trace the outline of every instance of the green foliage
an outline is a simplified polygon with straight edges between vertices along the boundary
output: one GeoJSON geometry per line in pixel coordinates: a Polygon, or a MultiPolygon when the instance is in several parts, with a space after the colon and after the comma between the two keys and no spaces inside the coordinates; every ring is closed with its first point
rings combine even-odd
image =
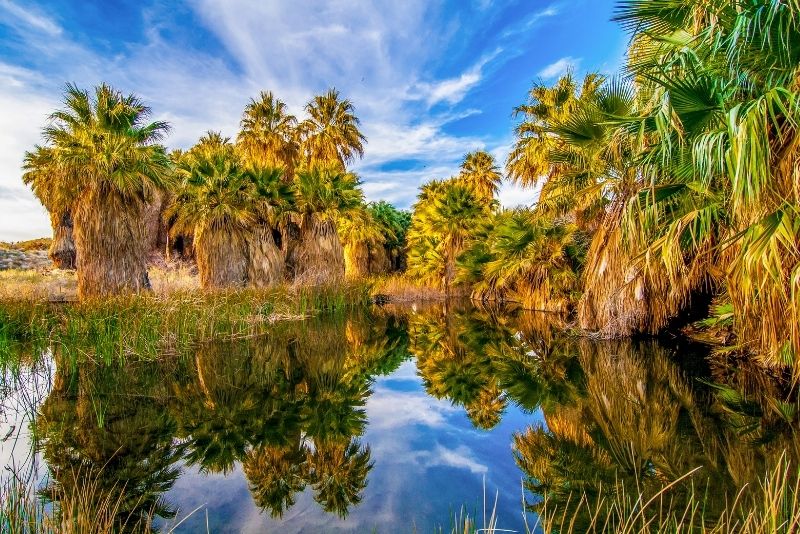
{"type": "Polygon", "coordinates": [[[288,209],[293,201],[289,188],[282,183],[283,170],[278,167],[263,167],[245,162],[236,152],[232,144],[215,132],[209,132],[186,154],[178,155],[176,163],[176,173],[181,179],[181,187],[177,192],[168,216],[174,218],[173,231],[191,233],[198,227],[216,230],[227,228],[246,230],[263,221],[274,222],[277,214],[288,209]]]}

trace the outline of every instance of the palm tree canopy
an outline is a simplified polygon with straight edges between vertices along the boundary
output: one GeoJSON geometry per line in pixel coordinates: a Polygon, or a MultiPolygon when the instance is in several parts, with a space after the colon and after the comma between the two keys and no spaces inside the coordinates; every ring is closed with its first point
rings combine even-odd
{"type": "Polygon", "coordinates": [[[337,89],[331,89],[324,94],[316,96],[304,107],[309,117],[299,124],[301,140],[300,149],[306,164],[328,164],[338,163],[343,169],[357,157],[363,157],[366,138],[359,129],[360,120],[356,117],[354,106],[350,100],[341,98],[337,89]]]}
{"type": "Polygon", "coordinates": [[[467,154],[461,164],[461,171],[459,178],[478,198],[491,202],[496,196],[499,191],[502,176],[493,156],[487,152],[482,150],[478,150],[467,154]]]}
{"type": "Polygon", "coordinates": [[[249,160],[262,166],[275,167],[282,167],[290,173],[295,165],[298,154],[297,129],[298,122],[295,116],[288,113],[286,104],[274,96],[272,92],[261,92],[258,99],[252,99],[245,108],[240,125],[241,129],[237,137],[237,143],[249,160]]]}
{"type": "Polygon", "coordinates": [[[155,190],[165,188],[172,175],[166,151],[159,143],[169,131],[169,125],[162,121],[147,122],[152,112],[135,94],[125,95],[105,84],[96,87],[93,96],[69,83],[65,90],[64,108],[53,113],[50,118],[51,124],[43,130],[45,139],[52,148],[60,171],[56,176],[65,181],[65,188],[73,190],[76,198],[87,187],[97,187],[100,191],[116,194],[129,201],[138,202],[148,199],[155,190]]]}
{"type": "Polygon", "coordinates": [[[230,140],[215,132],[209,132],[187,153],[179,156],[176,172],[182,180],[182,187],[170,211],[176,218],[175,231],[191,231],[199,223],[216,229],[228,226],[242,229],[247,228],[260,221],[270,220],[277,210],[285,209],[291,201],[291,193],[281,180],[283,173],[282,168],[264,167],[244,162],[236,152],[230,140]]]}
{"type": "Polygon", "coordinates": [[[296,207],[299,212],[305,214],[318,214],[331,217],[355,208],[363,203],[363,194],[359,187],[360,183],[356,175],[342,170],[337,166],[330,165],[326,166],[315,165],[309,168],[302,169],[297,173],[292,187],[296,200],[296,207]]]}

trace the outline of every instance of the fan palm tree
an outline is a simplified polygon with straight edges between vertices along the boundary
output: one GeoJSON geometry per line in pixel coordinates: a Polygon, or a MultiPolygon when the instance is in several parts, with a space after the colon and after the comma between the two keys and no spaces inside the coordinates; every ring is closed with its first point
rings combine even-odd
{"type": "Polygon", "coordinates": [[[68,85],[65,92],[64,108],[51,114],[51,124],[44,129],[44,136],[59,170],[53,177],[63,183],[61,190],[69,192],[76,246],[79,296],[84,297],[142,290],[149,288],[146,264],[147,253],[144,232],[144,213],[147,202],[167,184],[172,173],[164,147],[158,144],[169,130],[167,122],[146,122],[152,111],[134,95],[124,95],[107,85],[96,86],[93,96],[73,85],[68,85]]]}
{"type": "Polygon", "coordinates": [[[562,221],[557,222],[533,210],[519,209],[499,213],[495,217],[485,239],[477,241],[475,246],[464,255],[459,263],[459,280],[472,283],[477,293],[482,296],[494,296],[500,299],[519,302],[526,309],[556,312],[568,312],[573,308],[580,290],[580,275],[587,246],[586,236],[577,229],[576,225],[562,221]]]}
{"type": "Polygon", "coordinates": [[[550,151],[559,146],[560,140],[550,132],[553,124],[563,121],[574,111],[581,96],[589,97],[602,84],[602,78],[596,74],[587,75],[579,92],[573,75],[569,73],[561,77],[552,88],[537,82],[530,91],[528,103],[514,108],[514,115],[523,117],[522,122],[514,128],[517,139],[514,146],[508,156],[506,164],[506,171],[510,179],[519,184],[528,187],[536,186],[542,179],[557,174],[559,165],[550,158],[550,151]]]}
{"type": "Polygon", "coordinates": [[[502,177],[499,168],[498,168],[492,155],[487,152],[482,150],[478,150],[467,154],[461,164],[461,171],[458,177],[461,182],[468,188],[469,188],[478,199],[490,204],[494,201],[499,190],[502,177]]]}
{"type": "Polygon", "coordinates": [[[406,237],[411,221],[411,213],[404,210],[399,210],[387,202],[380,201],[371,203],[366,207],[379,226],[384,237],[384,244],[383,249],[375,249],[374,258],[371,250],[371,263],[377,266],[378,273],[400,270],[405,269],[405,262],[406,237]],[[384,267],[382,259],[376,256],[386,254],[389,264],[384,267]]]}
{"type": "Polygon", "coordinates": [[[279,169],[245,164],[237,154],[229,140],[211,131],[181,160],[177,171],[184,183],[168,214],[174,218],[173,231],[192,233],[202,287],[255,286],[266,286],[279,282],[283,276],[283,259],[273,239],[272,229],[277,211],[285,206],[289,198],[289,190],[281,182],[283,171],[279,169]]]}
{"type": "Polygon", "coordinates": [[[305,109],[309,117],[300,123],[299,128],[301,141],[300,148],[303,162],[307,165],[327,165],[338,164],[342,170],[357,157],[362,157],[364,152],[363,144],[367,141],[359,129],[359,120],[354,114],[355,109],[351,101],[341,98],[337,89],[331,89],[324,94],[316,96],[306,105],[305,109]]]}
{"type": "Polygon", "coordinates": [[[269,92],[261,91],[258,100],[252,98],[245,108],[240,126],[240,131],[237,137],[237,143],[248,161],[263,167],[278,168],[283,168],[288,179],[293,176],[297,160],[299,148],[297,137],[297,120],[295,116],[287,112],[286,104],[269,92]]]}
{"type": "Polygon", "coordinates": [[[456,274],[456,261],[459,255],[467,249],[470,242],[490,214],[490,207],[476,198],[474,194],[455,179],[451,179],[443,182],[433,181],[422,188],[415,207],[408,235],[409,245],[409,274],[442,287],[449,293],[456,274]]]}
{"type": "Polygon", "coordinates": [[[800,276],[800,202],[796,170],[800,156],[797,140],[800,111],[797,81],[800,70],[800,30],[796,2],[773,2],[762,0],[746,3],[661,0],[654,2],[634,1],[620,3],[617,19],[635,34],[630,69],[637,75],[650,102],[643,123],[656,138],[643,166],[647,180],[632,214],[633,233],[644,243],[654,243],[647,251],[675,278],[695,269],[698,262],[711,268],[725,284],[733,306],[734,329],[740,340],[765,357],[765,363],[798,365],[800,352],[800,301],[796,289],[800,276]]]}
{"type": "Polygon", "coordinates": [[[297,281],[317,283],[342,281],[345,274],[344,252],[336,227],[337,218],[362,204],[363,198],[358,179],[353,173],[344,172],[337,164],[326,166],[314,166],[297,172],[293,186],[296,202],[296,208],[301,218],[299,243],[295,251],[296,257],[286,259],[297,281]]]}
{"type": "Polygon", "coordinates": [[[49,252],[49,256],[57,268],[64,269],[76,269],[76,253],[73,235],[73,224],[71,206],[73,200],[71,191],[63,189],[68,184],[64,179],[57,176],[60,171],[56,162],[54,148],[36,145],[32,152],[26,152],[23,167],[25,171],[23,178],[24,183],[32,187],[34,193],[48,212],[53,230],[53,236],[49,252]]]}

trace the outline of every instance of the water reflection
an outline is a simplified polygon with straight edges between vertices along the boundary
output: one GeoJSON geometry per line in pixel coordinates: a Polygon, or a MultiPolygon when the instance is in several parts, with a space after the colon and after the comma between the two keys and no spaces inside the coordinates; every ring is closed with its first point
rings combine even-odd
{"type": "MultiPolygon", "coordinates": [[[[181,478],[207,486],[218,480],[242,478],[255,508],[272,524],[324,525],[326,529],[359,530],[366,524],[344,521],[353,510],[365,507],[379,532],[448,522],[447,513],[467,491],[478,497],[481,486],[453,485],[455,469],[477,478],[496,471],[502,475],[492,480],[504,495],[500,508],[507,527],[520,529],[519,478],[523,476],[530,511],[540,511],[543,500],[576,516],[576,532],[589,525],[589,509],[573,510],[576,493],[593,497],[627,487],[652,495],[694,468],[703,468],[690,482],[706,488],[706,517],[710,522],[743,485],[755,485],[784,452],[797,459],[796,394],[790,384],[745,366],[706,365],[698,348],[654,341],[596,341],[565,334],[565,325],[551,315],[436,305],[422,308],[378,308],[365,312],[277,324],[268,337],[202,345],[192,353],[110,366],[75,361],[56,350],[54,383],[31,428],[51,473],[41,492],[61,508],[91,515],[91,509],[73,510],[90,485],[92,501],[110,503],[119,530],[136,531],[192,511],[181,478]],[[382,473],[403,442],[414,442],[409,475],[382,473]],[[415,485],[402,490],[419,498],[402,502],[399,516],[380,516],[402,492],[392,484],[415,485]],[[329,519],[319,519],[301,502],[308,497],[329,519]],[[508,470],[513,457],[521,471],[508,470]],[[459,440],[440,441],[448,432],[459,440]]],[[[688,499],[689,484],[678,485],[670,495],[674,500],[688,499]]],[[[242,509],[216,510],[221,525],[242,509]]]]}

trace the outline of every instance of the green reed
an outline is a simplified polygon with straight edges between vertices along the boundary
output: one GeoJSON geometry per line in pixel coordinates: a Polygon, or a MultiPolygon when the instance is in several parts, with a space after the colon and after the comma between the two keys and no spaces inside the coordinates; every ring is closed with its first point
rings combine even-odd
{"type": "MultiPolygon", "coordinates": [[[[784,454],[776,465],[766,470],[761,479],[743,487],[727,501],[723,509],[710,514],[707,505],[707,490],[692,483],[692,478],[699,475],[698,468],[665,485],[653,495],[648,495],[636,488],[626,488],[623,483],[616,487],[602,488],[595,494],[576,494],[564,502],[556,502],[546,498],[534,506],[522,501],[525,534],[540,532],[546,534],[679,534],[683,533],[722,534],[791,534],[800,532],[800,469],[784,454]],[[528,525],[528,511],[532,508],[539,514],[533,525],[528,525]],[[682,490],[689,491],[685,498],[676,498],[675,493],[682,490]]],[[[477,513],[471,516],[462,510],[458,515],[450,514],[450,534],[507,533],[498,522],[494,507],[487,523],[485,494],[482,528],[476,520],[477,513]]]]}
{"type": "Polygon", "coordinates": [[[180,352],[202,342],[258,336],[266,332],[277,320],[296,319],[322,312],[336,312],[368,305],[370,301],[369,286],[359,283],[328,286],[301,287],[285,286],[259,290],[251,289],[205,293],[179,292],[167,295],[145,294],[92,300],[87,302],[62,304],[24,301],[0,301],[0,366],[18,360],[21,353],[41,354],[48,350],[60,351],[72,359],[90,358],[107,363],[124,357],[154,358],[164,354],[180,352]]]}

